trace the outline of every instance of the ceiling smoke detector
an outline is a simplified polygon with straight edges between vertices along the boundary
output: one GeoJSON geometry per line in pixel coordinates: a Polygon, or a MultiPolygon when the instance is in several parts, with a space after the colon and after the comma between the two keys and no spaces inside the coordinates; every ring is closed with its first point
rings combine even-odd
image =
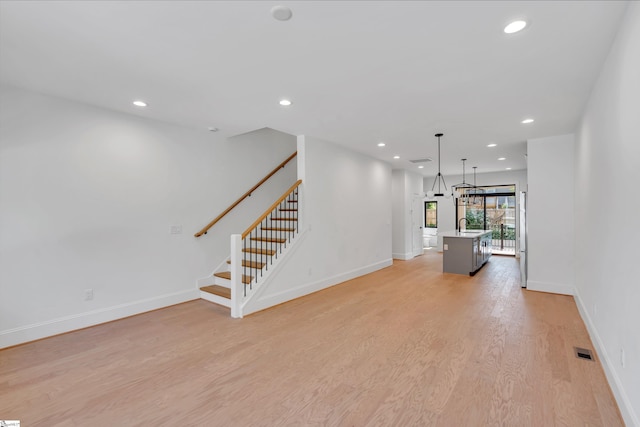
{"type": "Polygon", "coordinates": [[[287,7],[280,5],[276,6],[275,6],[271,9],[271,13],[274,19],[281,21],[285,21],[289,20],[292,16],[292,10],[287,7]]]}

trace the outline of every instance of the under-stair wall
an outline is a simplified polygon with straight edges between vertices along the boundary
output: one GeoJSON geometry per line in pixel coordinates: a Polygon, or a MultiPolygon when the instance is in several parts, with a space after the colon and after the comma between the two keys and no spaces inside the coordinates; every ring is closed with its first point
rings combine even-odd
{"type": "Polygon", "coordinates": [[[269,277],[269,284],[260,288],[243,310],[244,315],[302,296],[385,267],[392,264],[391,247],[391,166],[387,163],[350,150],[336,144],[307,136],[298,136],[298,174],[303,183],[300,204],[300,233],[287,255],[269,277]]]}

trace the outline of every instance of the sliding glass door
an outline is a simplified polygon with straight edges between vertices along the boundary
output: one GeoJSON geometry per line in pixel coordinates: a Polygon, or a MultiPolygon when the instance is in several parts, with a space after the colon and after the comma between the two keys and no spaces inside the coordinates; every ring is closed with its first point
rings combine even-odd
{"type": "Polygon", "coordinates": [[[515,185],[502,185],[504,186],[480,187],[476,190],[472,189],[462,193],[461,197],[456,200],[456,223],[463,227],[466,221],[466,229],[481,229],[492,230],[492,248],[494,254],[500,254],[515,255],[516,215],[515,185]]]}

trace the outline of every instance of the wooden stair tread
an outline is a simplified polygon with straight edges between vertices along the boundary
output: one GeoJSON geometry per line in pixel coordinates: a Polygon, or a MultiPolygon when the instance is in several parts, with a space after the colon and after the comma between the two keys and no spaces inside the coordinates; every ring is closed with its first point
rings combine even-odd
{"type": "MultiPolygon", "coordinates": [[[[224,271],[226,272],[222,272],[214,273],[214,276],[217,277],[229,280],[231,280],[231,272],[229,271],[224,271]]],[[[243,275],[242,277],[242,281],[245,285],[246,284],[250,283],[253,278],[253,277],[245,275],[243,275]]]]}
{"type": "Polygon", "coordinates": [[[295,228],[274,227],[262,227],[261,230],[266,231],[275,231],[292,232],[296,230],[295,228]]]}
{"type": "MultiPolygon", "coordinates": [[[[267,264],[254,261],[252,261],[242,260],[242,266],[252,268],[261,269],[267,264]]],[[[227,264],[229,264],[232,262],[229,260],[227,260],[227,264]]]]}
{"type": "Polygon", "coordinates": [[[231,299],[231,289],[217,285],[211,285],[209,286],[201,287],[200,290],[209,293],[228,299],[231,299]]]}
{"type": "Polygon", "coordinates": [[[284,243],[288,240],[284,238],[263,237],[262,237],[252,237],[251,240],[254,241],[268,242],[279,243],[284,243]]]}
{"type": "Polygon", "coordinates": [[[275,250],[267,249],[256,248],[250,247],[252,248],[246,248],[242,249],[243,252],[259,254],[268,255],[270,256],[275,254],[276,252],[275,250]]]}
{"type": "Polygon", "coordinates": [[[295,218],[288,218],[272,217],[271,220],[278,221],[296,221],[299,219],[295,218]]]}

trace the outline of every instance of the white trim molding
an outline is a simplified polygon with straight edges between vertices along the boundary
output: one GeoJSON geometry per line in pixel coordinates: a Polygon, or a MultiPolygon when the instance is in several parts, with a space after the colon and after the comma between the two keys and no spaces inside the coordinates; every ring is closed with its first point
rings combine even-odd
{"type": "Polygon", "coordinates": [[[393,259],[402,260],[409,260],[414,258],[413,252],[408,252],[404,253],[393,253],[392,256],[393,259]]]}
{"type": "Polygon", "coordinates": [[[199,298],[199,290],[195,289],[167,294],[123,304],[62,317],[12,329],[0,331],[0,349],[21,344],[56,335],[116,320],[154,310],[185,302],[199,298]]]}
{"type": "Polygon", "coordinates": [[[574,297],[578,310],[587,328],[588,333],[595,348],[597,354],[601,362],[607,379],[626,425],[640,427],[640,420],[634,410],[630,400],[624,389],[610,357],[592,321],[581,297],[577,289],[574,297]]]}
{"type": "Polygon", "coordinates": [[[533,281],[529,279],[527,282],[526,290],[535,291],[566,295],[575,295],[576,290],[574,286],[566,284],[556,283],[541,282],[537,281],[533,281]]]}
{"type": "Polygon", "coordinates": [[[373,264],[342,273],[331,277],[314,282],[305,284],[300,286],[277,293],[265,296],[257,295],[243,310],[243,315],[248,315],[285,302],[337,285],[344,282],[373,272],[393,265],[393,259],[388,259],[373,264]]]}

